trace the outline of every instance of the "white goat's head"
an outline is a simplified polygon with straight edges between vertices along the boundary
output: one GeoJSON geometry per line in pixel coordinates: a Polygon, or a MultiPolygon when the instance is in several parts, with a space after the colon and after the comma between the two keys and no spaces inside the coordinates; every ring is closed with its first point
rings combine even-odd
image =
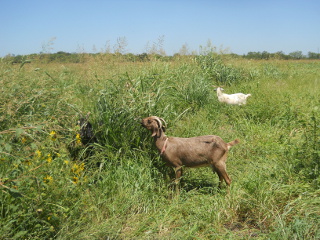
{"type": "Polygon", "coordinates": [[[217,95],[218,97],[222,95],[224,90],[222,87],[223,86],[213,86],[216,88],[213,90],[217,92],[217,95]]]}

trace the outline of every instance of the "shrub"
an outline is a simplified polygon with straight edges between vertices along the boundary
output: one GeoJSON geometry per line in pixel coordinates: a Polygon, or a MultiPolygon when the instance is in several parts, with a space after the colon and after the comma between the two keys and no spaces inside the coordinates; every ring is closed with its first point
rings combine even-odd
{"type": "Polygon", "coordinates": [[[303,138],[302,143],[295,147],[294,156],[295,161],[294,162],[295,171],[305,178],[313,182],[316,189],[320,187],[320,126],[319,121],[320,115],[318,109],[315,109],[312,113],[308,120],[301,120],[300,122],[304,130],[303,134],[303,138]]]}
{"type": "Polygon", "coordinates": [[[230,66],[225,65],[222,61],[221,57],[220,56],[216,54],[212,53],[210,54],[197,56],[196,58],[196,62],[197,62],[204,73],[208,78],[214,80],[217,84],[222,85],[230,85],[241,82],[241,81],[245,81],[249,80],[251,75],[242,69],[237,68],[230,66]]]}

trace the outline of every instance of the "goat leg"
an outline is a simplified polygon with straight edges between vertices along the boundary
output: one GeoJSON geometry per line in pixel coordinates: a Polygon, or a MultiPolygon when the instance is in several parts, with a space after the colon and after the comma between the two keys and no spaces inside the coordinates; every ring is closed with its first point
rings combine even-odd
{"type": "Polygon", "coordinates": [[[217,173],[219,178],[219,188],[221,189],[223,185],[223,181],[225,181],[228,187],[231,183],[231,180],[227,173],[226,168],[226,164],[223,162],[219,162],[219,163],[212,166],[213,171],[217,173]]]}
{"type": "Polygon", "coordinates": [[[177,167],[173,170],[175,170],[175,178],[174,182],[175,184],[176,192],[179,193],[179,188],[180,182],[182,175],[183,169],[182,171],[182,166],[178,166],[180,167],[177,167]]]}

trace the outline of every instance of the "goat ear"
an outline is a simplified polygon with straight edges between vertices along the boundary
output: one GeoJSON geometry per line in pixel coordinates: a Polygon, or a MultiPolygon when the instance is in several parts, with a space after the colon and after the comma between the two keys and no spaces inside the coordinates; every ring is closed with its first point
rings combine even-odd
{"type": "Polygon", "coordinates": [[[159,127],[159,123],[157,119],[153,120],[157,123],[156,124],[152,124],[151,126],[152,128],[151,129],[152,133],[152,137],[156,136],[158,134],[158,130],[160,126],[159,127]]]}
{"type": "Polygon", "coordinates": [[[157,135],[158,131],[158,129],[154,127],[152,129],[152,135],[151,136],[153,137],[157,135]]]}
{"type": "Polygon", "coordinates": [[[165,131],[165,127],[164,127],[159,119],[155,119],[156,125],[155,123],[152,127],[152,136],[160,136],[161,132],[160,134],[160,130],[161,128],[164,132],[165,131]]]}

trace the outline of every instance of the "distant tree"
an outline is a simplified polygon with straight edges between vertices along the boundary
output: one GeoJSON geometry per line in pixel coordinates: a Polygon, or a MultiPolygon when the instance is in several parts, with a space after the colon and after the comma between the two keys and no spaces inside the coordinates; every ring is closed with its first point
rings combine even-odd
{"type": "Polygon", "coordinates": [[[24,59],[24,56],[20,55],[17,55],[13,58],[12,63],[13,64],[18,63],[22,63],[24,59]]]}
{"type": "Polygon", "coordinates": [[[304,54],[303,56],[302,51],[295,51],[290,53],[289,52],[289,56],[295,59],[300,59],[304,58],[304,54]]]}
{"type": "Polygon", "coordinates": [[[148,54],[146,53],[141,53],[143,54],[138,54],[137,56],[139,60],[140,61],[144,62],[145,61],[150,61],[149,57],[148,59],[148,54]]]}
{"type": "Polygon", "coordinates": [[[262,54],[259,52],[248,52],[247,55],[245,55],[246,58],[251,59],[261,59],[262,58],[262,54]]]}
{"type": "Polygon", "coordinates": [[[319,53],[309,52],[308,53],[308,58],[311,59],[320,59],[320,54],[319,53]]]}
{"type": "Polygon", "coordinates": [[[263,51],[261,54],[261,58],[263,59],[267,59],[266,60],[270,58],[270,53],[266,52],[268,51],[263,51]]]}
{"type": "Polygon", "coordinates": [[[283,51],[279,51],[273,54],[272,55],[273,58],[278,59],[288,59],[288,56],[286,55],[285,54],[283,51]]]}
{"type": "Polygon", "coordinates": [[[280,51],[279,51],[275,53],[270,53],[266,51],[262,51],[264,52],[249,52],[243,57],[250,59],[289,59],[290,57],[290,56],[285,54],[284,52],[280,51]]]}

